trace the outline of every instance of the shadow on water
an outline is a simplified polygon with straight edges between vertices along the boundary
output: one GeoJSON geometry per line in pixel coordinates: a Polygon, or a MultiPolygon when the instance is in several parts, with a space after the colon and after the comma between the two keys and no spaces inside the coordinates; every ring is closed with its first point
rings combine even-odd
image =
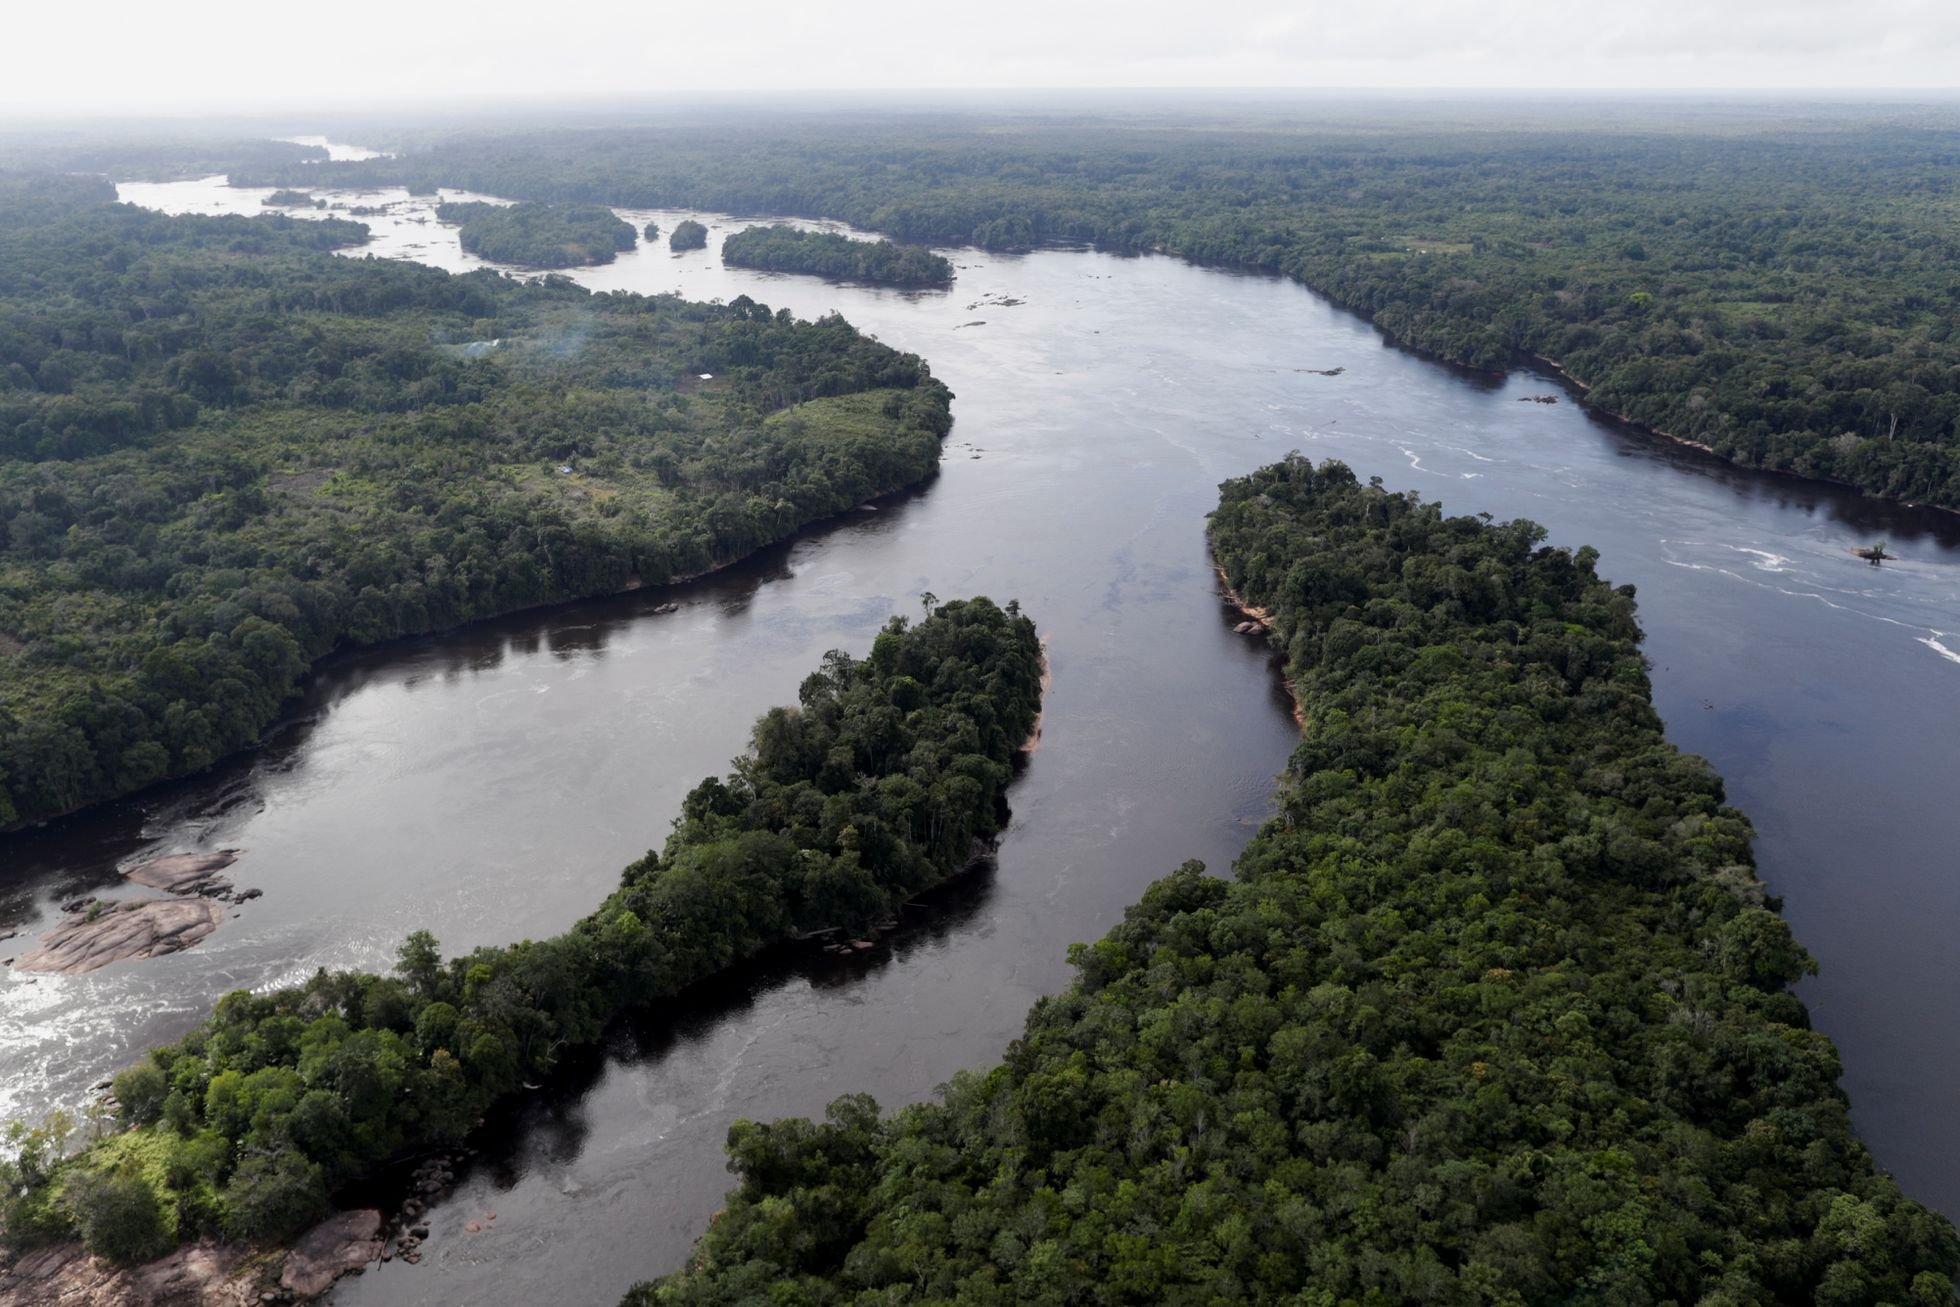
{"type": "MultiPolygon", "coordinates": [[[[629,1013],[615,1022],[601,1042],[567,1056],[537,1088],[493,1109],[468,1142],[474,1153],[456,1172],[462,1182],[479,1173],[498,1191],[510,1191],[543,1163],[568,1163],[580,1157],[596,1128],[588,1112],[594,1089],[616,1068],[648,1065],[712,1036],[723,1024],[747,1016],[770,995],[799,982],[814,990],[844,993],[973,926],[995,891],[997,864],[990,854],[956,877],[915,897],[901,912],[897,924],[867,950],[835,955],[812,941],[783,943],[692,986],[669,1001],[629,1013]]],[[[411,1157],[372,1184],[337,1195],[343,1205],[379,1205],[391,1211],[408,1195],[404,1186],[420,1157],[411,1157]]]]}
{"type": "Polygon", "coordinates": [[[123,884],[118,868],[149,848],[159,831],[209,833],[241,813],[264,808],[265,782],[304,764],[313,737],[341,703],[368,689],[394,684],[410,689],[423,682],[455,682],[498,670],[510,659],[549,654],[560,661],[603,657],[614,639],[639,623],[667,617],[666,606],[710,608],[725,618],[743,613],[763,587],[791,579],[796,550],[838,532],[895,530],[932,487],[933,481],[877,500],[875,511],[853,508],[704,576],[680,583],[534,608],[452,629],[331,655],[317,664],[307,684],[258,744],[230,755],[203,772],[169,781],[37,827],[0,836],[0,930],[32,920],[42,899],[63,900],[123,884]]]}
{"type": "Polygon", "coordinates": [[[1748,503],[1796,511],[1844,526],[1860,541],[1883,535],[1893,543],[1926,541],[1944,550],[1960,546],[1960,515],[1938,509],[1880,500],[1851,487],[1769,469],[1747,467],[1580,402],[1583,391],[1571,380],[1534,363],[1520,370],[1556,386],[1571,397],[1591,428],[1606,433],[1616,454],[1664,465],[1673,473],[1710,483],[1748,503]]]}

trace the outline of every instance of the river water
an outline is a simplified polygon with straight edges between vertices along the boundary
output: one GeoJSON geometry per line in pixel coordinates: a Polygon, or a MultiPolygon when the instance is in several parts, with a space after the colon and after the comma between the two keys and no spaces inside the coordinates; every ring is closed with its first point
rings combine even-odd
{"type": "MultiPolygon", "coordinates": [[[[225,989],[295,981],[320,966],[385,968],[404,933],[427,926],[452,950],[559,931],[605,894],[623,863],[661,840],[685,790],[740,751],[755,715],[785,700],[828,648],[863,649],[888,613],[915,611],[920,592],[1021,599],[1048,639],[1055,676],[1042,744],[1017,787],[997,866],[954,885],[875,952],[851,959],[781,955],[649,1016],[506,1120],[432,1224],[425,1262],[384,1266],[335,1290],[339,1304],[609,1301],[635,1280],[676,1267],[728,1187],[720,1142],[733,1119],[817,1113],[837,1094],[867,1089],[888,1105],[924,1097],[956,1070],[994,1062],[1034,999],[1067,983],[1066,945],[1102,934],[1152,879],[1194,856],[1223,872],[1261,819],[1295,733],[1268,653],[1232,631],[1201,541],[1217,483],[1299,448],[1471,512],[1535,518],[1562,544],[1598,546],[1604,575],[1638,585],[1658,704],[1678,745],[1711,757],[1758,828],[1761,866],[1823,974],[1802,987],[1818,1025],[1838,1040],[1861,1134],[1914,1196],[1960,1214],[1960,1117],[1948,1109],[1960,1059],[1960,969],[1946,964],[1960,914],[1960,805],[1950,800],[1960,749],[1960,518],[1885,507],[1822,487],[1743,472],[1558,404],[1519,402],[1557,389],[1543,377],[1464,374],[1387,345],[1371,327],[1286,281],[1096,252],[952,253],[959,273],[950,292],[900,292],[722,268],[719,239],[746,224],[720,215],[620,210],[635,225],[700,217],[713,232],[709,249],[676,256],[662,242],[572,276],[592,288],[753,298],[809,316],[829,310],[928,360],[959,396],[941,478],[680,590],[537,611],[333,663],[266,748],[198,777],[0,844],[0,929],[51,920],[60,899],[116,884],[115,866],[146,853],[239,846],[233,880],[266,891],[193,951],[71,978],[0,975],[0,1111],[19,1116],[74,1102],[144,1045],[182,1033],[225,989]],[[1847,552],[1879,536],[1904,560],[1874,570],[1847,552]]],[[[477,266],[421,199],[396,192],[321,193],[336,206],[385,206],[367,252],[461,269],[477,266]]],[[[259,212],[264,194],[209,181],[121,187],[124,200],[179,212],[259,212]]]]}

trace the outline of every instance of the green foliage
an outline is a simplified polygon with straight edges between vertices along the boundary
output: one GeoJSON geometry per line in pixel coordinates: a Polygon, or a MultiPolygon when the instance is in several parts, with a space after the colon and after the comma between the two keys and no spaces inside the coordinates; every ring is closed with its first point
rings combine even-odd
{"type": "Polygon", "coordinates": [[[806,273],[837,279],[908,286],[944,286],[952,283],[953,269],[950,261],[919,246],[898,246],[889,241],[859,241],[834,233],[805,231],[782,223],[766,227],[751,227],[726,238],[721,249],[725,264],[774,271],[806,273]]]}
{"type": "Polygon", "coordinates": [[[336,258],[320,252],[361,238],[361,226],[334,220],[172,218],[111,204],[85,179],[0,179],[0,829],[45,818],[207,765],[258,738],[314,661],[336,648],[436,630],[513,609],[698,574],[847,508],[934,475],[951,399],[921,361],[864,337],[838,316],[802,323],[743,297],[725,306],[518,283],[486,272],[457,277],[406,263],[336,258]]]}
{"type": "Polygon", "coordinates": [[[82,1240],[96,1253],[114,1262],[134,1263],[160,1256],[174,1244],[173,1232],[166,1222],[164,1205],[156,1190],[138,1171],[128,1169],[79,1171],[68,1178],[62,1197],[82,1240]]]}
{"type": "Polygon", "coordinates": [[[1151,888],[1103,940],[1072,949],[1076,984],[1036,1006],[1001,1066],[956,1078],[939,1099],[880,1122],[861,1099],[844,1100],[827,1125],[738,1123],[728,1141],[739,1186],[682,1273],[632,1291],[628,1304],[976,1302],[1567,1303],[1950,1302],[1960,1243],[1948,1222],[1901,1196],[1852,1135],[1834,1052],[1784,986],[1810,967],[1749,867],[1750,828],[1705,764],[1667,745],[1649,700],[1631,594],[1596,577],[1593,551],[1548,548],[1535,524],[1460,518],[1297,457],[1225,486],[1210,543],[1235,588],[1272,614],[1307,725],[1268,822],[1226,883],[1192,862],[1151,888]]]}
{"type": "Polygon", "coordinates": [[[329,1209],[324,1169],[294,1147],[249,1153],[233,1171],[224,1187],[219,1228],[226,1237],[240,1241],[274,1240],[296,1233],[325,1215],[329,1209]]]}
{"type": "Polygon", "coordinates": [[[492,261],[544,268],[575,267],[612,262],[618,252],[633,249],[636,239],[633,228],[603,205],[524,203],[506,206],[482,202],[446,202],[436,206],[438,220],[459,225],[459,240],[463,250],[492,261]]]}
{"type": "Polygon", "coordinates": [[[706,247],[709,232],[705,225],[692,219],[680,221],[669,236],[670,248],[675,251],[684,251],[706,247]]]}
{"type": "MultiPolygon", "coordinates": [[[[1295,277],[1413,346],[1479,369],[1503,369],[1542,354],[1591,387],[1589,403],[1711,448],[1733,462],[1844,482],[1880,496],[1960,508],[1960,336],[1950,330],[1960,289],[1960,236],[1953,224],[1960,122],[1950,110],[1709,108],[1675,113],[1653,105],[1588,123],[1540,106],[1527,120],[1500,106],[1461,107],[1452,123],[1394,108],[1222,121],[951,119],[893,125],[850,118],[469,135],[393,160],[328,167],[364,184],[423,177],[509,196],[836,218],[908,242],[1010,249],[1080,242],[1123,252],[1157,251],[1295,277]]],[[[314,164],[275,175],[310,180],[314,164]]]]}
{"type": "MultiPolygon", "coordinates": [[[[834,650],[802,684],[796,707],[774,709],[756,724],[753,745],[726,778],[705,780],[690,793],[664,847],[624,869],[619,890],[564,935],[445,959],[427,932],[415,932],[400,948],[395,976],[323,971],[295,990],[227,995],[204,1025],[117,1078],[126,1130],[63,1163],[60,1134],[13,1131],[13,1160],[0,1163],[0,1232],[15,1248],[75,1233],[106,1255],[135,1258],[204,1232],[247,1241],[278,1240],[323,1214],[331,1193],[406,1152],[460,1140],[495,1102],[550,1071],[564,1051],[593,1045],[622,1011],[660,1001],[776,943],[822,931],[870,929],[904,902],[984,856],[1005,817],[1004,791],[1039,708],[1042,653],[1031,621],[979,598],[942,604],[917,625],[893,617],[865,660],[834,650]]],[[[876,1120],[867,1106],[849,1120],[876,1120]]]]}
{"type": "Polygon", "coordinates": [[[113,1094],[125,1119],[144,1124],[153,1122],[160,1117],[170,1086],[161,1068],[152,1060],[147,1059],[118,1074],[113,1081],[113,1094]]]}

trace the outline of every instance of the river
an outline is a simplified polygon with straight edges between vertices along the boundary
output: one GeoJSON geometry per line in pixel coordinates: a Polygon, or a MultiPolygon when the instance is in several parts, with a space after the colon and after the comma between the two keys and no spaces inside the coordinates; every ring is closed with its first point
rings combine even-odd
{"type": "MultiPolygon", "coordinates": [[[[1658,705],[1677,744],[1711,758],[1758,829],[1761,867],[1823,973],[1801,988],[1819,1026],[1838,1040],[1861,1134],[1912,1195],[1960,1215],[1960,1131],[1948,1090],[1960,1065],[1960,969],[1945,964],[1960,912],[1960,805],[1950,800],[1960,749],[1960,518],[1883,506],[1825,487],[1749,473],[1587,415],[1537,375],[1470,375],[1409,353],[1296,284],[1151,257],[957,250],[951,291],[899,292],[721,267],[719,239],[747,223],[714,214],[619,210],[634,226],[697,216],[712,229],[709,249],[676,256],[662,242],[571,276],[591,288],[757,299],[808,316],[834,309],[887,342],[922,353],[958,395],[942,476],[923,490],[829,524],[702,583],[515,616],[333,662],[269,745],[214,772],[0,843],[0,930],[53,918],[59,900],[115,883],[115,865],[148,851],[239,846],[233,880],[266,891],[193,951],[74,978],[0,976],[0,1110],[12,1117],[74,1102],[142,1046],[183,1032],[224,989],[295,981],[320,966],[385,968],[404,933],[425,925],[451,950],[557,932],[608,892],[622,864],[661,840],[685,790],[740,751],[756,714],[783,701],[828,648],[863,649],[888,613],[916,611],[920,592],[1021,599],[1048,639],[1054,673],[1042,745],[1010,795],[1015,814],[994,867],[954,885],[875,952],[848,959],[781,955],[647,1017],[505,1121],[432,1224],[423,1264],[388,1264],[335,1290],[336,1304],[599,1302],[678,1264],[729,1186],[720,1144],[733,1119],[817,1113],[837,1094],[867,1089],[888,1105],[924,1097],[956,1070],[994,1062],[1034,999],[1067,983],[1066,945],[1101,935],[1152,879],[1192,856],[1223,872],[1259,822],[1295,734],[1269,655],[1220,601],[1201,538],[1217,483],[1299,448],[1471,512],[1535,518],[1562,544],[1598,546],[1603,575],[1638,586],[1658,705]],[[1847,551],[1880,536],[1903,561],[1871,569],[1847,551]]],[[[461,270],[480,265],[430,213],[435,200],[394,192],[321,194],[336,206],[386,206],[367,251],[461,270]]],[[[122,186],[123,199],[176,212],[260,212],[263,195],[210,181],[122,186]]]]}

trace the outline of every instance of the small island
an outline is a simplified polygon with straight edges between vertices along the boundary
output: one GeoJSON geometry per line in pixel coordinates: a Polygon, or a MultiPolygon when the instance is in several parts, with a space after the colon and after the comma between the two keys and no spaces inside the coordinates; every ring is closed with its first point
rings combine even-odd
{"type": "Polygon", "coordinates": [[[781,224],[764,227],[752,227],[727,238],[721,250],[724,264],[773,271],[804,273],[845,280],[901,286],[947,286],[953,279],[952,263],[920,246],[901,246],[887,240],[863,241],[832,233],[803,230],[781,224]]]}
{"type": "Polygon", "coordinates": [[[322,208],[326,207],[326,201],[315,197],[307,191],[288,188],[284,188],[273,191],[261,202],[264,207],[307,207],[322,208]]]}
{"type": "Polygon", "coordinates": [[[679,222],[669,237],[670,248],[677,252],[705,248],[708,236],[708,228],[703,224],[692,219],[679,222]]]}
{"type": "Polygon", "coordinates": [[[631,250],[636,242],[635,229],[603,205],[540,203],[521,203],[507,206],[481,202],[443,202],[436,209],[438,220],[458,225],[462,249],[487,260],[541,268],[565,268],[610,263],[619,251],[631,250]]]}
{"type": "Polygon", "coordinates": [[[660,228],[657,222],[649,222],[645,224],[643,231],[644,239],[650,243],[658,239],[660,235],[660,228]]]}

